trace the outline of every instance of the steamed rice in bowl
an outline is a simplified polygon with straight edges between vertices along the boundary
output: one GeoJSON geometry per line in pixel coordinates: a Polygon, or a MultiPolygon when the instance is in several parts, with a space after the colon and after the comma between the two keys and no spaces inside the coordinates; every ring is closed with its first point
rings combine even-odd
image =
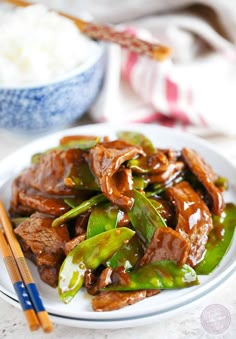
{"type": "Polygon", "coordinates": [[[45,82],[55,79],[60,76],[84,63],[88,57],[89,49],[94,42],[82,35],[72,21],[52,11],[49,11],[44,5],[34,5],[24,8],[20,8],[1,14],[0,19],[0,86],[14,86],[34,84],[45,82]]]}
{"type": "Polygon", "coordinates": [[[0,14],[0,127],[16,131],[42,132],[61,127],[68,127],[84,113],[89,109],[99,93],[101,88],[105,71],[105,48],[104,44],[91,40],[82,34],[72,21],[48,9],[42,5],[34,5],[24,8],[17,8],[0,14]]]}

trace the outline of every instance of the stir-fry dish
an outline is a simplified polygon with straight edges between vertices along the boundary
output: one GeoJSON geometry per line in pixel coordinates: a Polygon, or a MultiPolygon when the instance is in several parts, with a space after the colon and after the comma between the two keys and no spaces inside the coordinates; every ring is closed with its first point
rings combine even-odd
{"type": "Polygon", "coordinates": [[[199,284],[198,275],[211,273],[219,264],[230,246],[234,233],[236,221],[236,206],[232,203],[225,203],[223,193],[227,188],[227,179],[216,174],[211,166],[194,150],[187,147],[179,150],[158,148],[143,134],[130,131],[120,131],[114,141],[106,137],[75,135],[62,137],[57,147],[33,155],[31,166],[20,173],[13,183],[11,202],[9,211],[15,231],[25,255],[37,265],[39,274],[43,281],[53,287],[57,287],[62,302],[69,303],[82,287],[92,296],[92,307],[94,311],[109,311],[118,309],[157,294],[162,290],[185,288],[199,284]]]}

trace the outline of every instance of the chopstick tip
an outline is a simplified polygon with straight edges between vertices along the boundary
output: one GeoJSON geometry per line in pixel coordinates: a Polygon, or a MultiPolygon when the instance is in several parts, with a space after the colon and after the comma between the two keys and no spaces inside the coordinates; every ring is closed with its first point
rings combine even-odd
{"type": "Polygon", "coordinates": [[[34,310],[31,309],[29,310],[24,311],[25,318],[27,319],[27,322],[30,330],[33,331],[37,331],[39,329],[40,325],[37,317],[34,311],[34,310]]]}
{"type": "Polygon", "coordinates": [[[158,47],[154,48],[153,53],[153,57],[155,60],[162,61],[169,57],[171,54],[171,49],[168,47],[163,45],[161,46],[156,46],[158,47]]]}
{"type": "Polygon", "coordinates": [[[37,314],[42,328],[45,333],[49,333],[52,332],[54,327],[49,318],[49,316],[47,312],[45,311],[40,311],[42,312],[38,312],[37,314]]]}

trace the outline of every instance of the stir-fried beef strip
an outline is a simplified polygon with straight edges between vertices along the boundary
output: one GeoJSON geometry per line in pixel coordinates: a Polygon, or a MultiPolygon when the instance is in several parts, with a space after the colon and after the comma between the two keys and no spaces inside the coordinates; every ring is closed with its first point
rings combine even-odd
{"type": "Polygon", "coordinates": [[[62,195],[69,195],[75,193],[73,189],[69,188],[64,185],[64,179],[73,169],[73,167],[79,167],[81,163],[85,161],[82,150],[76,149],[70,149],[68,150],[52,150],[47,152],[40,157],[40,161],[29,168],[22,172],[21,177],[21,181],[27,186],[35,189],[43,193],[49,194],[62,195]]]}
{"type": "Polygon", "coordinates": [[[131,162],[128,166],[133,169],[132,170],[133,173],[137,173],[141,174],[144,173],[155,174],[159,173],[164,172],[166,171],[169,165],[169,162],[167,156],[161,151],[156,149],[156,153],[149,154],[140,156],[137,163],[135,162],[131,162]]]}
{"type": "Polygon", "coordinates": [[[103,292],[95,296],[92,300],[92,306],[93,310],[98,312],[101,311],[110,311],[119,309],[126,306],[131,305],[140,301],[146,298],[147,294],[147,290],[142,290],[138,291],[122,292],[113,291],[103,292]]]}
{"type": "MultiPolygon", "coordinates": [[[[133,146],[123,141],[118,140],[118,141],[109,142],[97,145],[91,149],[89,154],[91,169],[96,176],[101,188],[101,190],[108,199],[112,202],[118,205],[121,209],[128,210],[132,207],[133,202],[133,198],[130,197],[119,191],[118,187],[121,187],[121,183],[117,182],[114,176],[118,171],[124,162],[133,158],[138,155],[146,155],[141,148],[137,146],[133,146]]],[[[129,187],[129,189],[132,189],[132,182],[127,182],[127,180],[131,180],[133,178],[129,175],[127,176],[122,176],[126,179],[122,186],[129,187]]]]}
{"type": "Polygon", "coordinates": [[[152,262],[163,260],[174,260],[177,264],[181,265],[185,263],[188,257],[190,247],[190,243],[188,239],[169,227],[161,227],[156,230],[153,236],[149,245],[140,263],[141,266],[152,262]]]}
{"type": "Polygon", "coordinates": [[[112,275],[113,270],[111,267],[107,267],[101,271],[101,273],[97,278],[95,274],[93,274],[91,270],[87,270],[85,274],[85,286],[87,290],[88,293],[92,295],[95,295],[99,293],[101,289],[105,288],[107,286],[112,283],[111,275],[112,275]]]}
{"type": "Polygon", "coordinates": [[[24,242],[31,248],[32,252],[36,254],[49,253],[56,253],[59,251],[63,251],[65,243],[69,240],[69,234],[66,226],[59,227],[55,228],[51,227],[52,222],[53,218],[46,216],[42,213],[36,212],[29,218],[23,222],[15,229],[15,233],[20,237],[23,238],[24,242]]]}
{"type": "Polygon", "coordinates": [[[26,252],[32,251],[31,258],[28,252],[28,257],[34,261],[40,267],[39,273],[44,272],[43,268],[48,267],[47,271],[50,271],[49,268],[52,268],[51,272],[55,272],[53,279],[51,276],[49,281],[45,281],[46,273],[41,277],[44,281],[50,284],[54,280],[53,286],[56,287],[59,269],[63,259],[65,258],[64,252],[64,248],[65,244],[69,241],[69,235],[68,231],[67,226],[63,226],[58,228],[52,228],[51,225],[53,218],[47,216],[41,213],[37,212],[33,214],[14,229],[21,242],[22,239],[24,245],[23,246],[26,252]]]}
{"type": "Polygon", "coordinates": [[[208,208],[204,202],[193,189],[188,182],[183,181],[173,186],[166,189],[166,193],[174,205],[176,209],[178,220],[176,231],[180,233],[182,236],[190,241],[190,249],[188,257],[186,263],[193,267],[199,262],[200,262],[205,251],[205,246],[207,242],[209,233],[213,227],[211,214],[208,208]]]}
{"type": "Polygon", "coordinates": [[[63,199],[57,198],[52,198],[44,196],[38,192],[35,191],[31,189],[27,189],[27,190],[19,192],[19,197],[18,195],[19,203],[22,205],[27,206],[31,208],[36,211],[37,211],[57,217],[65,213],[69,210],[69,206],[65,203],[63,199]]]}
{"type": "Polygon", "coordinates": [[[65,244],[64,249],[66,255],[68,255],[70,251],[83,241],[84,241],[86,237],[86,233],[82,233],[84,234],[81,234],[73,238],[65,244]]]}
{"type": "Polygon", "coordinates": [[[80,214],[76,219],[74,230],[74,234],[75,236],[84,234],[86,232],[88,221],[90,215],[90,211],[87,211],[87,212],[80,214]]]}
{"type": "Polygon", "coordinates": [[[212,205],[211,207],[214,214],[220,215],[224,208],[224,200],[223,195],[219,188],[215,184],[217,177],[216,173],[215,173],[210,165],[206,163],[204,159],[194,150],[187,148],[183,148],[182,152],[182,156],[184,160],[190,169],[205,188],[209,195],[212,201],[212,205]]]}
{"type": "Polygon", "coordinates": [[[183,170],[185,168],[185,164],[181,161],[176,161],[178,162],[170,162],[166,170],[162,172],[155,174],[148,174],[144,176],[149,183],[161,183],[170,182],[174,180],[183,170]]]}
{"type": "Polygon", "coordinates": [[[180,160],[181,155],[181,151],[173,149],[167,148],[169,149],[162,149],[158,148],[159,151],[163,152],[169,161],[170,162],[175,162],[179,160],[180,160]]]}
{"type": "Polygon", "coordinates": [[[55,266],[53,267],[45,265],[39,266],[38,265],[38,270],[41,280],[52,287],[56,288],[58,284],[58,273],[60,269],[61,262],[55,266]]]}
{"type": "Polygon", "coordinates": [[[16,216],[29,216],[36,211],[35,210],[35,209],[20,203],[19,198],[19,193],[24,191],[26,188],[26,186],[22,183],[21,176],[20,174],[13,182],[12,185],[11,190],[12,188],[12,193],[11,198],[9,211],[11,216],[13,217],[16,216]]]}

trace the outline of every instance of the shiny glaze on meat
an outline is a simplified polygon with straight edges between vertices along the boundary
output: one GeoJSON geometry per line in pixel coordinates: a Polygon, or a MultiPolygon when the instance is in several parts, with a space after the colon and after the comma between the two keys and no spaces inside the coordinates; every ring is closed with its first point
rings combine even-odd
{"type": "Polygon", "coordinates": [[[205,188],[209,195],[212,201],[212,205],[211,207],[213,214],[220,215],[224,208],[224,201],[222,192],[219,189],[214,183],[216,181],[217,177],[216,173],[215,173],[210,165],[206,163],[204,159],[194,150],[187,148],[183,148],[182,152],[182,156],[184,160],[194,174],[202,184],[205,188]]]}
{"type": "Polygon", "coordinates": [[[180,233],[184,237],[190,241],[190,249],[187,261],[188,264],[194,267],[202,258],[204,254],[209,232],[213,227],[211,214],[208,208],[204,202],[193,189],[188,182],[182,181],[174,186],[167,188],[167,194],[170,199],[174,205],[176,209],[178,220],[176,231],[180,233]]]}

